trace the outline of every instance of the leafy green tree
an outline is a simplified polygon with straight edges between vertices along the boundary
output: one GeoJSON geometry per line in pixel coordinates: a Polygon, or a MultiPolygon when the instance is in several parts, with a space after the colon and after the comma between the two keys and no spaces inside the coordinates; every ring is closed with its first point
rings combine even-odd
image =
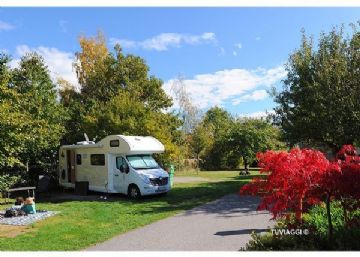
{"type": "Polygon", "coordinates": [[[85,116],[84,129],[88,134],[92,138],[100,139],[110,134],[138,135],[149,136],[153,136],[160,140],[165,146],[166,152],[163,159],[177,159],[177,157],[180,153],[177,146],[173,140],[180,137],[180,131],[176,131],[180,124],[179,120],[174,116],[170,114],[160,112],[156,112],[149,108],[129,93],[120,91],[118,95],[114,96],[111,100],[105,103],[97,103],[94,109],[94,112],[85,116]]]}
{"type": "Polygon", "coordinates": [[[11,87],[9,87],[12,75],[9,67],[10,57],[2,53],[0,56],[0,139],[0,169],[3,171],[5,167],[11,167],[22,164],[20,156],[25,150],[26,142],[30,139],[31,135],[27,134],[28,123],[30,120],[20,107],[20,102],[21,98],[19,93],[11,87]]]}
{"type": "Polygon", "coordinates": [[[115,53],[111,53],[106,46],[106,39],[100,31],[95,37],[89,37],[81,36],[79,40],[81,51],[76,54],[76,61],[74,64],[79,80],[81,86],[81,94],[84,98],[84,101],[91,99],[104,102],[109,100],[121,90],[129,93],[134,97],[153,110],[160,110],[172,106],[172,99],[166,94],[162,88],[163,82],[154,76],[149,76],[149,68],[144,59],[138,56],[130,55],[124,55],[119,44],[114,47],[115,53]]]}
{"type": "Polygon", "coordinates": [[[236,167],[239,163],[239,157],[243,157],[242,158],[244,162],[245,172],[248,173],[249,168],[249,164],[255,160],[257,152],[263,152],[267,150],[277,150],[285,147],[285,144],[281,140],[280,130],[272,125],[268,121],[261,119],[252,119],[244,118],[236,121],[233,125],[227,138],[226,139],[225,144],[229,152],[229,158],[232,162],[232,166],[236,167]]]}
{"type": "Polygon", "coordinates": [[[62,103],[71,117],[66,124],[67,131],[63,139],[63,143],[72,143],[82,140],[84,131],[92,138],[100,139],[110,134],[141,135],[150,135],[156,137],[165,145],[166,153],[158,158],[164,158],[163,162],[178,159],[181,154],[179,150],[180,136],[178,129],[181,124],[178,118],[172,113],[166,111],[172,104],[172,100],[162,88],[163,82],[154,76],[149,76],[149,68],[144,59],[133,55],[124,55],[120,46],[116,45],[113,53],[107,49],[105,37],[101,32],[94,37],[81,36],[79,40],[81,50],[77,53],[74,65],[81,87],[80,93],[64,80],[57,81],[61,88],[60,93],[62,103]]]}
{"type": "Polygon", "coordinates": [[[59,140],[64,130],[63,121],[66,117],[61,106],[57,101],[55,87],[50,78],[49,72],[42,58],[36,54],[32,53],[22,57],[18,68],[10,69],[9,64],[10,58],[4,54],[0,55],[0,138],[0,176],[3,181],[9,181],[12,183],[2,184],[8,187],[20,180],[25,183],[32,177],[36,175],[38,171],[45,172],[49,170],[49,163],[53,164],[56,160],[55,156],[56,150],[59,145],[59,140]],[[33,170],[35,165],[37,170],[33,170]]]}
{"type": "Polygon", "coordinates": [[[202,125],[206,127],[211,127],[212,137],[209,137],[209,141],[207,144],[211,146],[211,147],[207,152],[203,159],[202,167],[206,169],[213,169],[211,170],[220,169],[224,169],[228,168],[227,157],[228,152],[223,149],[227,147],[224,144],[226,137],[230,130],[234,121],[233,117],[228,112],[223,109],[219,107],[213,107],[206,112],[204,116],[202,121],[202,125]]]}
{"type": "Polygon", "coordinates": [[[27,113],[32,122],[30,123],[29,132],[31,140],[27,140],[26,151],[22,156],[22,160],[31,164],[39,166],[42,170],[55,159],[56,152],[59,145],[59,141],[64,131],[64,121],[67,117],[62,107],[57,100],[57,92],[54,84],[50,77],[49,71],[42,57],[35,53],[29,53],[22,57],[18,68],[13,69],[12,88],[16,90],[21,96],[20,106],[23,113],[27,113]]]}
{"type": "Polygon", "coordinates": [[[360,34],[354,25],[353,35],[349,36],[344,36],[343,28],[333,28],[329,34],[321,33],[317,47],[314,47],[313,39],[307,37],[304,32],[300,48],[291,55],[286,66],[287,77],[284,81],[284,87],[282,92],[274,92],[275,100],[278,104],[275,110],[274,122],[283,129],[286,140],[292,145],[299,144],[313,146],[324,146],[331,149],[335,152],[341,145],[354,143],[359,140],[360,120],[360,86],[359,82],[360,74],[360,34]]]}
{"type": "Polygon", "coordinates": [[[195,127],[191,136],[190,142],[190,146],[194,155],[197,160],[198,164],[201,158],[202,160],[208,153],[211,148],[212,150],[212,144],[214,143],[214,139],[213,126],[209,124],[200,123],[195,127]]]}

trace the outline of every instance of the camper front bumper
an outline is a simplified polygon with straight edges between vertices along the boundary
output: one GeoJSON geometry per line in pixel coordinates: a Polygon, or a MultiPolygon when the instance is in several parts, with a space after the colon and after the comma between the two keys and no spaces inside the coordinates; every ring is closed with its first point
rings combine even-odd
{"type": "Polygon", "coordinates": [[[147,185],[142,188],[142,195],[146,195],[157,194],[165,193],[169,191],[170,190],[170,186],[168,183],[167,185],[161,186],[159,186],[147,185]]]}

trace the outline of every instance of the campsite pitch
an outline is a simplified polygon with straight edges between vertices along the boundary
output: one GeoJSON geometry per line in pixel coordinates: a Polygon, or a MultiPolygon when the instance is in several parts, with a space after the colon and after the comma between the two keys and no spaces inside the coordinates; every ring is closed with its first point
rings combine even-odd
{"type": "MultiPolygon", "coordinates": [[[[99,199],[100,195],[94,195],[79,198],[65,197],[58,198],[54,194],[48,200],[37,201],[36,205],[38,209],[61,212],[56,215],[30,225],[32,229],[26,230],[12,238],[6,238],[6,231],[0,231],[0,250],[4,251],[21,250],[48,250],[80,250],[105,241],[113,237],[150,224],[217,199],[231,193],[236,193],[242,185],[250,181],[253,176],[239,176],[237,171],[220,171],[218,172],[199,172],[198,176],[217,180],[217,181],[186,183],[179,183],[165,196],[146,197],[138,201],[133,201],[124,196],[116,195],[111,195],[107,200],[99,199]]],[[[232,230],[239,229],[235,223],[232,230]]],[[[2,208],[9,207],[3,205],[2,208]]]]}

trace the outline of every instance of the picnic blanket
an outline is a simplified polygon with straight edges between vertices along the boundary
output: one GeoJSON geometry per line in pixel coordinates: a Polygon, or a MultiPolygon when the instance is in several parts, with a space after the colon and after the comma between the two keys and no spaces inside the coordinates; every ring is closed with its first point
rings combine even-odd
{"type": "Polygon", "coordinates": [[[37,221],[45,219],[54,215],[58,214],[60,212],[54,211],[48,211],[44,212],[40,212],[35,214],[30,214],[26,216],[21,216],[6,218],[2,215],[0,215],[0,224],[11,225],[29,225],[37,221]]]}

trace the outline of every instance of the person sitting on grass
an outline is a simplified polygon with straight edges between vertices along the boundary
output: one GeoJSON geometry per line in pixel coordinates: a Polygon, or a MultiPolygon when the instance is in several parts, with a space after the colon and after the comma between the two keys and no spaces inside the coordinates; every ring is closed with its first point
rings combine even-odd
{"type": "Polygon", "coordinates": [[[15,206],[22,206],[24,203],[24,198],[22,197],[17,197],[15,202],[14,205],[15,206]]]}
{"type": "Polygon", "coordinates": [[[34,199],[35,198],[29,197],[27,199],[26,197],[24,204],[21,208],[21,210],[22,210],[27,214],[36,214],[36,211],[34,199]]]}

